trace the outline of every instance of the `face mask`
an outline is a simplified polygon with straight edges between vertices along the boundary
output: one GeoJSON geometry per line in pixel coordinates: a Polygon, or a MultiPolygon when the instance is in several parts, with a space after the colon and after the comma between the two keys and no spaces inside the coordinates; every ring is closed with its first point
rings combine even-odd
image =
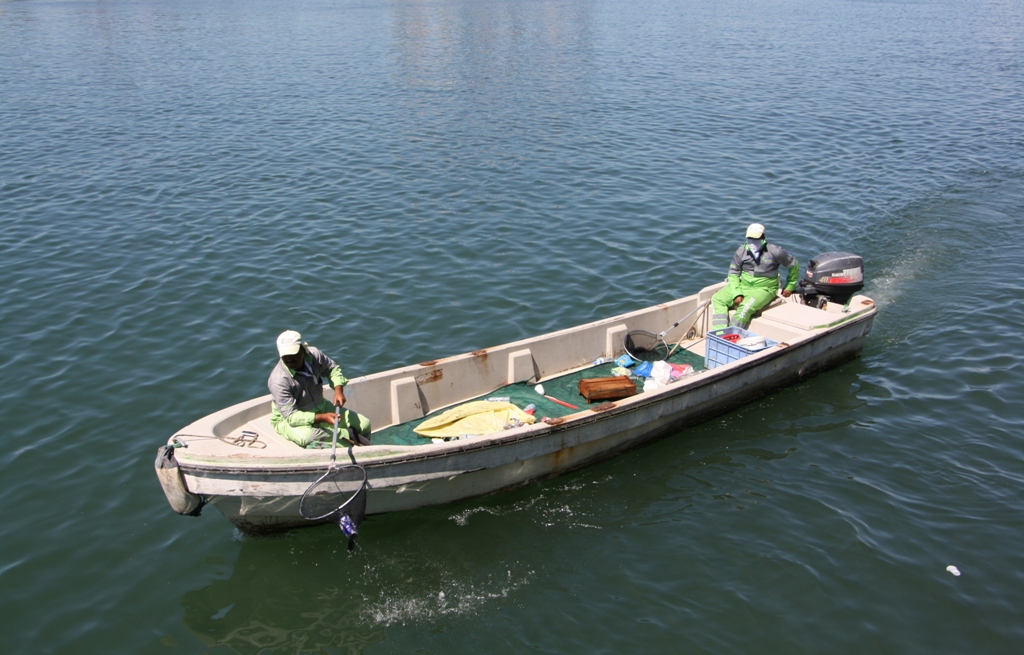
{"type": "Polygon", "coordinates": [[[762,244],[762,239],[747,238],[749,249],[756,258],[760,252],[762,244]]]}

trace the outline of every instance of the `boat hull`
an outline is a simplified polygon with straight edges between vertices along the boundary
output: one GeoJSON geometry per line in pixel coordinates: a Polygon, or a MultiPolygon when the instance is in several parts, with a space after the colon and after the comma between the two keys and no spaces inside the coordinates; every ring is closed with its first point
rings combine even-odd
{"type": "MultiPolygon", "coordinates": [[[[861,352],[875,316],[873,310],[831,329],[785,343],[780,348],[703,373],[685,385],[675,385],[586,411],[538,429],[516,430],[498,437],[459,441],[444,449],[426,449],[421,456],[407,454],[360,462],[368,472],[367,514],[378,514],[444,504],[514,488],[581,468],[666,436],[856,357],[861,352]]],[[[299,497],[325,469],[302,464],[294,467],[240,468],[181,464],[185,485],[219,510],[243,532],[253,534],[277,531],[310,524],[299,515],[299,497]]],[[[348,450],[339,455],[341,463],[347,460],[348,450]]]]}

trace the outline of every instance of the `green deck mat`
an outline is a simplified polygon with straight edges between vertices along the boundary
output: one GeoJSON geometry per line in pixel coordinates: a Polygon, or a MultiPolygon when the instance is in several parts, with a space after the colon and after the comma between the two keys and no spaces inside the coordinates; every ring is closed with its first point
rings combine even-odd
{"type": "MultiPolygon", "coordinates": [[[[510,402],[524,410],[530,403],[536,406],[535,415],[539,421],[542,417],[555,418],[565,416],[607,401],[588,403],[578,390],[578,384],[581,379],[610,376],[615,364],[611,362],[595,366],[542,382],[545,394],[574,405],[580,409],[568,408],[552,401],[537,392],[533,386],[517,383],[500,388],[480,397],[466,400],[466,402],[495,397],[508,397],[510,402]]],[[[420,436],[413,431],[420,423],[451,408],[446,407],[421,418],[373,432],[371,439],[374,445],[423,445],[432,443],[430,439],[420,436]]],[[[690,364],[695,371],[705,370],[704,358],[686,350],[678,350],[668,361],[675,364],[690,364]]]]}

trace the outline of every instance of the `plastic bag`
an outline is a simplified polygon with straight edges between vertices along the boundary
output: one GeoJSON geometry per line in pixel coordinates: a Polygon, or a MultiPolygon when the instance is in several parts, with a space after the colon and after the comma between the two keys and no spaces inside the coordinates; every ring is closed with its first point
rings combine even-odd
{"type": "Polygon", "coordinates": [[[671,373],[670,377],[671,381],[675,381],[683,377],[690,375],[694,373],[692,366],[688,364],[670,364],[671,369],[671,373]]]}
{"type": "Polygon", "coordinates": [[[663,385],[659,384],[653,377],[645,379],[643,386],[643,392],[647,392],[661,388],[663,385]]]}
{"type": "Polygon", "coordinates": [[[636,367],[633,371],[633,374],[638,377],[645,377],[643,378],[650,377],[653,366],[651,362],[643,362],[636,367]]]}
{"type": "Polygon", "coordinates": [[[616,365],[620,367],[628,367],[632,366],[637,362],[628,354],[623,354],[615,360],[616,365]]]}
{"type": "Polygon", "coordinates": [[[666,385],[670,382],[672,369],[670,364],[664,361],[658,361],[653,364],[650,378],[654,379],[657,384],[662,386],[666,385]]]}

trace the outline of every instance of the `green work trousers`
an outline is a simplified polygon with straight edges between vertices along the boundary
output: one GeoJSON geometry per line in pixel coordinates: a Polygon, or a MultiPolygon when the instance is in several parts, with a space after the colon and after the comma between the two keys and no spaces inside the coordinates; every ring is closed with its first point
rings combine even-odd
{"type": "MultiPolygon", "coordinates": [[[[274,409],[271,418],[271,422],[276,431],[281,435],[297,444],[306,448],[319,448],[332,443],[334,424],[326,423],[315,423],[309,426],[291,426],[283,416],[274,409]]],[[[339,426],[339,439],[347,438],[346,428],[350,428],[369,438],[371,426],[368,418],[346,408],[341,408],[339,426]]],[[[326,399],[322,399],[312,411],[316,413],[326,413],[334,411],[334,406],[326,399]]]]}
{"type": "Polygon", "coordinates": [[[735,296],[742,295],[743,299],[736,309],[731,325],[743,329],[747,329],[755,313],[775,299],[777,295],[777,284],[772,288],[742,287],[738,290],[729,286],[724,287],[715,294],[712,299],[713,310],[712,323],[712,329],[719,329],[729,326],[728,312],[733,307],[735,296]]]}

